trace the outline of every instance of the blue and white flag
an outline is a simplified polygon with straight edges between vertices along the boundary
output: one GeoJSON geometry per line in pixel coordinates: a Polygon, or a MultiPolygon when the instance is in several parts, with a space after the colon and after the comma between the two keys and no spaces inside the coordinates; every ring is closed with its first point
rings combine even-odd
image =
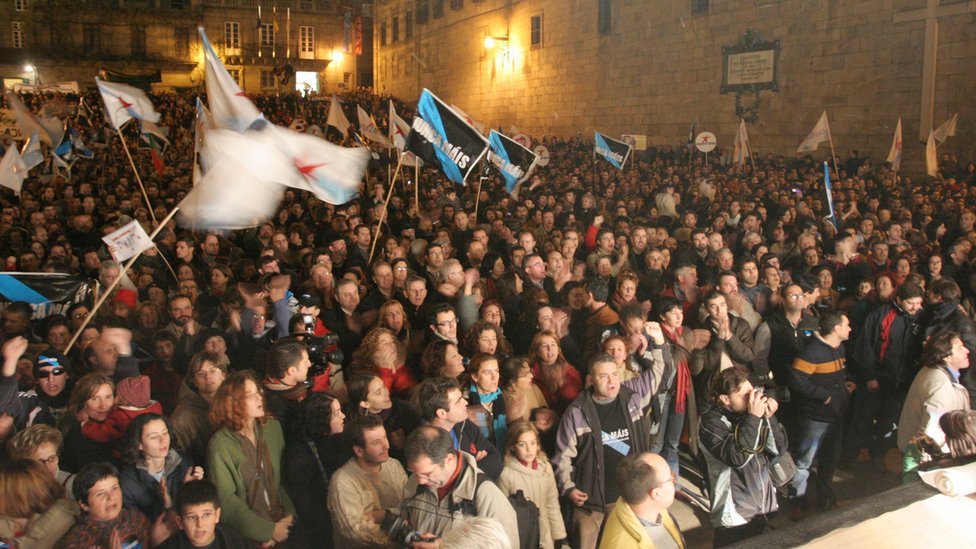
{"type": "Polygon", "coordinates": [[[496,167],[505,179],[506,189],[509,193],[513,193],[518,185],[529,177],[538,160],[538,156],[533,152],[514,140],[492,129],[488,138],[490,146],[489,159],[490,163],[496,167]]]}
{"type": "Polygon", "coordinates": [[[631,145],[608,137],[599,132],[595,132],[595,145],[594,154],[603,158],[619,169],[623,169],[631,151],[631,145]]]}
{"type": "Polygon", "coordinates": [[[216,128],[229,129],[240,132],[252,127],[256,129],[264,126],[266,122],[262,114],[246,95],[224,66],[209,40],[203,27],[198,27],[205,60],[205,80],[208,104],[211,111],[216,128]]]}
{"type": "Polygon", "coordinates": [[[425,88],[418,101],[418,112],[412,123],[411,130],[406,141],[406,149],[415,154],[429,164],[436,166],[453,182],[462,184],[475,166],[487,152],[489,147],[488,140],[447,105],[425,88]]]}
{"type": "Polygon", "coordinates": [[[831,220],[836,229],[838,225],[836,215],[835,215],[832,197],[831,184],[829,172],[829,167],[827,161],[823,161],[823,165],[824,169],[825,187],[830,215],[831,220]]]}

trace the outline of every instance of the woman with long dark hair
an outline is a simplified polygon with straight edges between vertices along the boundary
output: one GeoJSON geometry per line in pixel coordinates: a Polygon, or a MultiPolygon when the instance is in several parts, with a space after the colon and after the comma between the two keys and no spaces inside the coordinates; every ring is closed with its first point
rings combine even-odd
{"type": "Polygon", "coordinates": [[[314,517],[314,520],[301,520],[291,532],[289,543],[295,547],[327,547],[332,545],[332,532],[325,498],[332,474],[352,456],[352,452],[343,435],[345,422],[345,416],[337,399],[326,393],[313,393],[300,404],[299,413],[302,437],[289,441],[282,458],[282,483],[301,517],[314,517]]]}
{"type": "Polygon", "coordinates": [[[129,425],[123,444],[123,460],[127,465],[118,476],[123,494],[123,506],[141,511],[151,522],[167,510],[171,509],[181,485],[187,481],[203,479],[203,467],[193,467],[191,459],[181,456],[171,445],[171,426],[168,419],[158,414],[144,414],[135,418],[129,425]]]}

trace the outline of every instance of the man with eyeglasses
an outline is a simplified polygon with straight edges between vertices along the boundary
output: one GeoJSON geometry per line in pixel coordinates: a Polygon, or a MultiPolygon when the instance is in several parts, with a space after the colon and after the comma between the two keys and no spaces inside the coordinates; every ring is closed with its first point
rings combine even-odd
{"type": "Polygon", "coordinates": [[[453,529],[465,520],[474,517],[492,518],[500,522],[508,535],[511,548],[519,548],[519,535],[516,514],[508,499],[491,480],[485,478],[475,457],[454,447],[451,437],[442,429],[430,425],[417,428],[406,439],[404,454],[408,468],[412,473],[403,492],[407,495],[401,507],[402,514],[412,529],[428,541],[413,542],[412,549],[434,549],[440,547],[438,539],[453,529]]]}
{"type": "Polygon", "coordinates": [[[449,304],[441,303],[432,307],[428,315],[429,323],[429,334],[428,341],[431,342],[440,339],[456,344],[458,343],[457,333],[458,327],[458,321],[457,316],[453,308],[449,304]]]}
{"type": "Polygon", "coordinates": [[[558,295],[552,278],[548,275],[546,263],[540,254],[535,253],[529,253],[523,260],[523,267],[527,282],[538,288],[543,289],[549,297],[550,302],[555,302],[558,295]]]}
{"type": "MultiPolygon", "coordinates": [[[[799,351],[804,348],[819,326],[817,320],[809,311],[806,296],[801,286],[797,284],[787,284],[780,289],[781,305],[773,309],[755,333],[754,342],[755,357],[752,363],[753,372],[758,376],[767,377],[771,376],[778,385],[784,386],[788,384],[793,361],[799,351]]],[[[780,417],[786,410],[781,407],[780,417]]]]}
{"type": "Polygon", "coordinates": [[[621,461],[616,470],[617,481],[620,487],[621,495],[604,525],[600,543],[600,549],[638,549],[642,547],[653,547],[657,549],[684,549],[685,543],[677,524],[667,511],[675,500],[676,479],[665,459],[656,454],[647,452],[628,456],[621,461]]]}

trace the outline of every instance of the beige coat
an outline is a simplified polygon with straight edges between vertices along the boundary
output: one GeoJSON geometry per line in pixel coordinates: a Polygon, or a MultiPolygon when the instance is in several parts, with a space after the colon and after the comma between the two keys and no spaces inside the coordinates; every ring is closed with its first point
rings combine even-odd
{"type": "Polygon", "coordinates": [[[498,486],[505,495],[511,495],[521,490],[526,499],[534,503],[539,509],[540,539],[540,548],[545,549],[554,549],[554,540],[565,539],[567,535],[559,505],[558,493],[552,468],[548,462],[539,462],[537,470],[527,467],[517,460],[512,458],[508,458],[498,480],[498,486]]]}
{"type": "Polygon", "coordinates": [[[904,452],[909,440],[917,435],[925,428],[930,411],[945,412],[955,410],[970,410],[970,401],[967,389],[954,380],[946,367],[924,367],[917,375],[910,388],[903,406],[898,426],[898,448],[904,452]]]}

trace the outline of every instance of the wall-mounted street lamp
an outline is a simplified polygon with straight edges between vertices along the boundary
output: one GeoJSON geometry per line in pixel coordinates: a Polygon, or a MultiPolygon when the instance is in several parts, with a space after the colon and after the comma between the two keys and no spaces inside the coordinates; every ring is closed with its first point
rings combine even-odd
{"type": "Polygon", "coordinates": [[[505,36],[501,36],[495,37],[490,35],[486,37],[484,41],[484,45],[486,49],[491,49],[497,46],[504,51],[507,51],[509,43],[509,36],[506,34],[505,36]]]}

